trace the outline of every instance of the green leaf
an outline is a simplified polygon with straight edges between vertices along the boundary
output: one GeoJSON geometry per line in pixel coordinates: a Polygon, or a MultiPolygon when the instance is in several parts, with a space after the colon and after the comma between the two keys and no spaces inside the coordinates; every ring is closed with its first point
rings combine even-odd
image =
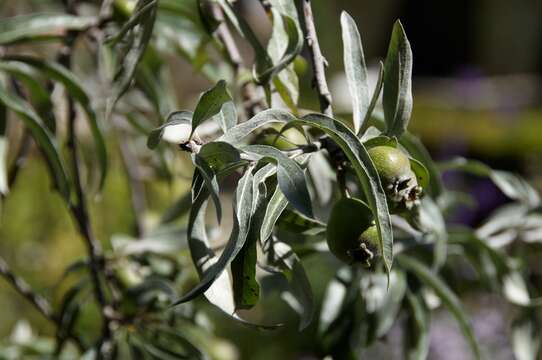
{"type": "Polygon", "coordinates": [[[421,295],[415,295],[408,291],[407,290],[406,297],[409,308],[409,313],[407,337],[407,358],[410,360],[426,360],[429,350],[430,341],[429,337],[430,325],[430,312],[427,308],[421,295]]]}
{"type": "Polygon", "coordinates": [[[264,220],[266,205],[267,192],[265,180],[275,172],[275,166],[268,164],[257,171],[254,176],[253,187],[253,212],[249,231],[246,242],[242,249],[233,261],[231,265],[233,285],[234,297],[236,309],[248,309],[253,307],[258,301],[260,294],[260,287],[256,279],[257,247],[260,237],[260,229],[264,220]]]}
{"type": "Polygon", "coordinates": [[[5,45],[49,38],[59,38],[59,31],[66,32],[70,30],[83,30],[97,24],[99,19],[94,16],[76,16],[59,13],[33,13],[35,14],[23,15],[3,19],[0,25],[0,45],[5,45]]]}
{"type": "Polygon", "coordinates": [[[326,231],[326,224],[322,222],[315,219],[309,218],[297,212],[285,209],[280,216],[277,222],[278,227],[289,231],[298,234],[309,235],[316,235],[326,231]]]}
{"type": "Polygon", "coordinates": [[[302,213],[309,217],[312,217],[312,206],[304,172],[297,162],[291,159],[279,150],[271,146],[263,145],[250,145],[240,148],[246,153],[255,154],[264,159],[272,159],[272,161],[277,162],[277,180],[281,191],[291,204],[302,213]]]}
{"type": "Polygon", "coordinates": [[[399,137],[406,131],[411,114],[413,101],[412,98],[411,80],[412,74],[412,53],[409,42],[407,38],[401,23],[397,21],[394,26],[385,63],[383,104],[384,108],[385,119],[387,126],[387,135],[399,137]]]}
{"type": "Polygon", "coordinates": [[[386,270],[389,275],[393,259],[393,236],[390,216],[387,204],[386,197],[377,172],[364,146],[353,132],[340,122],[320,114],[309,114],[296,121],[303,124],[318,128],[330,136],[344,152],[352,165],[361,184],[369,205],[373,213],[378,230],[383,260],[386,270]]]}
{"type": "Polygon", "coordinates": [[[470,346],[473,353],[476,359],[480,359],[480,351],[471,326],[468,316],[465,312],[459,299],[443,281],[421,262],[411,257],[403,255],[398,255],[397,260],[401,267],[415,275],[420,281],[433,290],[450,312],[456,319],[460,327],[462,332],[470,346]]]}
{"type": "Polygon", "coordinates": [[[116,35],[108,41],[109,45],[113,46],[117,43],[121,43],[121,48],[118,52],[119,56],[119,63],[113,81],[113,94],[108,100],[106,112],[106,118],[109,118],[117,102],[128,90],[132,82],[136,69],[144,54],[151,39],[154,27],[158,5],[158,0],[138,0],[131,18],[126,22],[116,35]]]}
{"type": "Polygon", "coordinates": [[[214,87],[202,94],[196,107],[194,113],[192,120],[192,131],[189,137],[191,137],[197,127],[203,122],[218,114],[221,110],[224,104],[232,101],[232,99],[226,88],[226,83],[224,80],[220,80],[214,87]]]}
{"type": "Polygon", "coordinates": [[[215,172],[218,172],[234,163],[241,161],[240,152],[234,147],[228,143],[219,141],[215,141],[206,144],[202,146],[197,156],[204,158],[207,163],[215,172]]]}
{"type": "Polygon", "coordinates": [[[349,14],[343,11],[341,15],[341,23],[343,47],[343,53],[344,65],[349,91],[352,99],[354,132],[358,135],[363,125],[363,121],[367,120],[367,114],[369,110],[370,100],[369,96],[368,73],[364,56],[361,38],[358,29],[354,20],[349,14]]]}
{"type": "Polygon", "coordinates": [[[429,173],[429,183],[428,187],[423,189],[435,198],[437,198],[443,193],[443,186],[440,174],[433,161],[429,153],[419,138],[407,132],[400,138],[400,144],[408,151],[409,155],[423,164],[429,173]]]}
{"type": "Polygon", "coordinates": [[[70,189],[69,182],[62,157],[58,146],[53,136],[43,124],[43,122],[27,103],[19,97],[11,95],[2,87],[0,87],[0,102],[4,104],[7,108],[15,112],[25,125],[31,132],[36,142],[39,146],[46,158],[50,167],[51,173],[54,179],[57,189],[64,198],[69,201],[70,195],[70,189]]]}
{"type": "Polygon", "coordinates": [[[84,88],[80,81],[73,72],[57,63],[45,61],[41,59],[29,56],[19,55],[5,56],[4,59],[24,63],[37,69],[63,85],[68,93],[80,104],[84,111],[92,134],[101,174],[99,183],[102,188],[106,178],[108,163],[107,151],[102,129],[101,129],[91,102],[90,96],[84,88]]]}
{"type": "Polygon", "coordinates": [[[175,144],[183,144],[189,141],[192,129],[191,120],[192,122],[193,113],[188,111],[177,111],[169,114],[164,124],[150,132],[147,141],[147,147],[150,149],[155,149],[159,144],[162,139],[175,144]]]}
{"type": "Polygon", "coordinates": [[[506,171],[494,170],[485,164],[481,162],[458,157],[454,159],[441,164],[439,168],[443,171],[450,170],[462,170],[477,176],[484,176],[489,177],[502,192],[511,199],[516,200],[532,208],[537,207],[540,203],[540,197],[537,192],[528,182],[518,175],[506,171]]]}
{"type": "Polygon", "coordinates": [[[410,165],[412,170],[416,176],[419,187],[420,185],[422,188],[426,188],[429,186],[430,178],[429,172],[427,168],[419,161],[415,159],[411,158],[410,159],[410,165]]]}

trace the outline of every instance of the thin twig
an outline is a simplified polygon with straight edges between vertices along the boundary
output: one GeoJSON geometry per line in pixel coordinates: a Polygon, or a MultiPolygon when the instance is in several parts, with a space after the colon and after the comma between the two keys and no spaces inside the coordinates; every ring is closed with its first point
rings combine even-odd
{"type": "Polygon", "coordinates": [[[321,112],[330,117],[333,117],[332,102],[331,94],[326,81],[325,69],[328,64],[327,61],[322,54],[318,40],[310,0],[303,0],[304,23],[306,35],[307,45],[310,53],[314,77],[313,81],[313,85],[317,90],[319,98],[321,112]]]}
{"type": "MultiPolygon", "coordinates": [[[[234,72],[236,76],[245,69],[240,52],[230,31],[225,20],[223,11],[218,4],[212,4],[211,10],[216,20],[221,22],[216,30],[216,34],[223,44],[227,55],[234,68],[234,72]]],[[[241,87],[241,93],[243,100],[247,106],[245,108],[248,118],[253,116],[264,108],[261,98],[258,98],[255,85],[250,81],[246,81],[241,87]]]]}
{"type": "MultiPolygon", "coordinates": [[[[82,187],[80,169],[80,163],[77,145],[76,123],[77,117],[73,98],[67,92],[67,112],[68,118],[67,145],[70,153],[73,176],[73,182],[76,198],[76,202],[69,205],[73,217],[78,225],[79,232],[84,239],[89,257],[89,268],[94,290],[96,300],[100,306],[103,318],[102,335],[98,345],[98,358],[107,359],[111,357],[112,346],[111,341],[112,335],[110,314],[112,310],[109,305],[100,278],[100,274],[105,272],[105,266],[100,260],[102,257],[102,251],[100,242],[95,238],[91,226],[87,208],[85,195],[82,187]]],[[[79,32],[75,31],[70,31],[66,36],[63,46],[60,52],[58,60],[60,64],[69,69],[71,68],[73,48],[79,32]]],[[[75,15],[76,11],[74,1],[64,0],[64,5],[67,13],[75,15]]]]}
{"type": "MultiPolygon", "coordinates": [[[[60,327],[60,321],[56,315],[54,314],[51,306],[48,300],[36,293],[34,291],[31,287],[23,278],[19,276],[12,270],[4,259],[0,256],[0,274],[13,288],[18,293],[28,301],[45,318],[60,327]]],[[[65,336],[70,339],[82,350],[84,350],[84,346],[81,340],[77,336],[72,333],[69,333],[65,336]]]]}
{"type": "Polygon", "coordinates": [[[48,301],[40,295],[35,293],[26,281],[14,273],[9,267],[5,260],[0,256],[0,274],[13,288],[36,308],[44,317],[52,322],[56,323],[56,320],[53,314],[52,309],[48,301]]]}

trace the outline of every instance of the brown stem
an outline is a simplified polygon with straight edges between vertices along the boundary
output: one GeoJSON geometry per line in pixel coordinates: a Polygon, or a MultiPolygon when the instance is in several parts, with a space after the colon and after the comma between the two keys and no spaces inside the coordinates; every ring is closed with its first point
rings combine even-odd
{"type": "Polygon", "coordinates": [[[331,94],[326,81],[325,69],[328,64],[327,61],[322,54],[319,44],[310,0],[302,0],[303,4],[304,20],[305,29],[307,44],[311,57],[311,61],[314,75],[313,84],[318,93],[321,112],[330,117],[333,117],[332,102],[331,94]]]}

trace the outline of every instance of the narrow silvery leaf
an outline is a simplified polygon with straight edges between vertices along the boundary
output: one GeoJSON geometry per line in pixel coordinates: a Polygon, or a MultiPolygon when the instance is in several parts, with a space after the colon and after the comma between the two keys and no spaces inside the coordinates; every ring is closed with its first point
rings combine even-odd
{"type": "Polygon", "coordinates": [[[272,109],[268,109],[257,114],[247,121],[239,124],[232,128],[225,134],[218,139],[218,141],[224,141],[235,145],[252,132],[269,123],[277,122],[284,123],[297,119],[291,114],[284,110],[272,109]]]}
{"type": "Polygon", "coordinates": [[[281,189],[277,186],[272,196],[267,205],[263,223],[262,224],[260,232],[260,238],[262,243],[266,241],[271,237],[276,222],[288,204],[288,200],[280,190],[281,189]]]}
{"type": "Polygon", "coordinates": [[[352,99],[354,132],[358,134],[362,126],[369,108],[370,100],[369,94],[368,75],[361,39],[358,29],[354,20],[348,13],[344,12],[341,15],[341,21],[343,49],[344,66],[349,90],[352,99]]]}
{"type": "Polygon", "coordinates": [[[193,113],[188,111],[177,111],[168,115],[166,122],[159,127],[151,131],[148,136],[147,142],[147,146],[150,150],[156,148],[162,139],[168,142],[176,144],[176,145],[185,143],[189,141],[192,130],[192,126],[191,124],[193,113]]]}
{"type": "Polygon", "coordinates": [[[312,218],[312,208],[311,201],[304,172],[301,168],[298,163],[284,155],[281,151],[273,147],[264,145],[250,145],[242,147],[244,152],[255,154],[264,158],[269,158],[277,162],[277,177],[279,186],[281,191],[291,204],[302,213],[312,218]]]}
{"type": "MultiPolygon", "coordinates": [[[[253,176],[251,171],[247,171],[238,184],[234,205],[233,218],[233,228],[229,239],[222,253],[216,262],[203,273],[199,284],[174,303],[178,304],[186,302],[194,298],[203,293],[210,288],[214,281],[224,274],[228,274],[224,271],[242,248],[245,243],[249,228],[252,210],[253,180],[253,176]]],[[[225,294],[217,294],[217,296],[228,296],[225,294]]]]}
{"type": "Polygon", "coordinates": [[[69,182],[65,168],[64,162],[59,148],[53,136],[50,132],[43,124],[43,122],[27,103],[19,97],[9,94],[4,88],[0,86],[0,103],[3,103],[7,108],[16,113],[30,131],[36,142],[42,150],[48,161],[48,163],[57,188],[61,195],[68,200],[70,195],[70,189],[69,182]]]}
{"type": "Polygon", "coordinates": [[[7,110],[3,103],[0,103],[0,194],[6,195],[9,190],[7,176],[7,158],[8,144],[6,135],[7,121],[7,110]]]}
{"type": "Polygon", "coordinates": [[[44,73],[56,81],[60,82],[66,89],[76,102],[78,102],[84,110],[89,127],[91,131],[101,171],[100,180],[100,188],[103,187],[106,177],[108,164],[107,159],[107,151],[103,132],[98,122],[96,114],[92,105],[90,96],[83,86],[81,81],[77,78],[73,72],[57,63],[50,62],[34,57],[21,55],[6,56],[4,60],[11,60],[24,63],[29,65],[44,73]]]}
{"type": "Polygon", "coordinates": [[[365,117],[361,123],[360,129],[357,134],[359,136],[364,135],[365,130],[367,127],[372,114],[380,96],[382,90],[384,77],[384,64],[381,62],[379,62],[379,69],[377,81],[367,110],[365,114],[365,117]]]}
{"type": "Polygon", "coordinates": [[[106,111],[106,118],[109,118],[117,101],[127,92],[131,84],[138,65],[142,58],[151,39],[158,10],[158,0],[138,0],[134,12],[129,20],[124,25],[116,36],[109,43],[112,47],[118,42],[122,48],[123,56],[117,61],[119,62],[116,73],[113,80],[113,94],[108,100],[106,111]],[[119,41],[126,38],[127,42],[119,41]]]}
{"type": "Polygon", "coordinates": [[[385,119],[387,126],[387,134],[399,138],[406,131],[411,114],[413,101],[412,98],[412,53],[409,42],[407,38],[401,23],[397,21],[394,26],[385,63],[384,80],[384,87],[383,102],[385,119]]]}
{"type": "Polygon", "coordinates": [[[228,102],[224,103],[220,112],[217,116],[217,120],[223,132],[226,133],[230,128],[234,127],[237,123],[237,112],[233,100],[228,102]]]}
{"type": "Polygon", "coordinates": [[[200,124],[218,114],[221,110],[224,104],[231,102],[233,101],[226,87],[226,83],[224,80],[220,80],[214,87],[202,94],[195,109],[192,120],[192,131],[191,135],[200,124]]]}
{"type": "Polygon", "coordinates": [[[222,212],[219,194],[219,186],[216,174],[203,157],[198,154],[193,154],[192,157],[193,162],[196,167],[200,172],[200,174],[203,178],[206,185],[211,195],[216,211],[217,220],[220,224],[222,212]]]}
{"type": "Polygon", "coordinates": [[[260,287],[256,277],[257,247],[260,237],[260,229],[264,220],[266,205],[266,188],[265,181],[275,170],[273,165],[269,164],[255,172],[253,186],[253,204],[252,208],[253,212],[249,231],[246,242],[242,249],[232,262],[231,267],[235,305],[237,309],[248,309],[253,307],[258,301],[260,294],[260,287]]]}
{"type": "Polygon", "coordinates": [[[438,269],[443,265],[446,260],[447,252],[447,243],[448,239],[445,221],[441,212],[434,200],[428,196],[425,196],[421,201],[419,208],[419,219],[422,231],[424,231],[426,239],[430,241],[434,242],[434,260],[433,268],[438,269]]]}
{"type": "Polygon", "coordinates": [[[494,170],[482,162],[458,157],[440,165],[441,170],[462,170],[478,176],[485,176],[490,178],[494,183],[504,194],[510,198],[518,201],[532,208],[540,205],[540,197],[535,189],[524,179],[520,176],[509,172],[498,170],[494,170]]]}
{"type": "Polygon", "coordinates": [[[99,20],[94,16],[75,16],[66,14],[50,13],[36,13],[34,14],[24,15],[8,18],[4,18],[0,24],[0,45],[5,45],[20,42],[59,37],[59,31],[78,30],[83,30],[97,24],[99,20]]]}
{"type": "Polygon", "coordinates": [[[34,68],[24,63],[15,61],[0,61],[0,71],[3,71],[18,79],[24,86],[27,89],[29,101],[33,105],[37,112],[44,121],[45,124],[52,133],[56,133],[56,119],[54,115],[50,92],[46,90],[44,86],[40,82],[40,72],[34,68]]]}
{"type": "Polygon", "coordinates": [[[324,131],[342,149],[352,165],[366,197],[369,205],[373,213],[379,234],[382,256],[385,267],[388,274],[391,269],[393,258],[393,236],[390,216],[387,204],[386,196],[381,184],[377,171],[367,151],[357,136],[347,127],[341,122],[320,114],[309,114],[295,121],[296,122],[314,127],[324,131]]]}
{"type": "Polygon", "coordinates": [[[406,270],[414,274],[422,282],[432,290],[433,290],[450,312],[456,319],[476,359],[480,359],[480,351],[470,323],[469,318],[462,306],[459,299],[446,284],[443,280],[442,280],[421,262],[413,258],[402,255],[397,256],[398,263],[406,270]]]}
{"type": "Polygon", "coordinates": [[[312,321],[315,310],[315,306],[311,286],[303,266],[300,260],[289,245],[283,242],[277,241],[273,241],[273,245],[274,264],[282,268],[283,272],[289,283],[290,291],[282,294],[282,298],[299,314],[301,318],[299,326],[300,331],[306,328],[312,321]]]}
{"type": "Polygon", "coordinates": [[[540,330],[540,325],[536,319],[536,315],[528,312],[522,317],[515,320],[512,325],[512,344],[516,360],[537,360],[541,343],[540,330]]]}
{"type": "Polygon", "coordinates": [[[406,350],[408,360],[425,360],[429,351],[430,339],[429,340],[430,312],[425,304],[421,295],[415,295],[408,291],[407,292],[406,297],[409,307],[409,317],[408,322],[410,331],[407,333],[406,350]]]}

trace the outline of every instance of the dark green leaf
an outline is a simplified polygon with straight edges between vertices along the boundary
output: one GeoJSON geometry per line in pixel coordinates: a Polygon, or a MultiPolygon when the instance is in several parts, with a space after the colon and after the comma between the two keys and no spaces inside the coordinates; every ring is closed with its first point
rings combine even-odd
{"type": "Polygon", "coordinates": [[[387,135],[399,137],[406,131],[411,114],[412,108],[412,91],[411,87],[412,67],[412,52],[407,38],[401,23],[397,21],[394,26],[385,63],[383,104],[384,108],[385,119],[387,126],[387,135]]]}
{"type": "Polygon", "coordinates": [[[192,120],[192,130],[190,136],[191,137],[197,127],[203,122],[218,114],[221,110],[224,104],[231,103],[232,99],[226,88],[226,83],[224,80],[220,80],[214,87],[202,94],[194,112],[192,120]]]}

